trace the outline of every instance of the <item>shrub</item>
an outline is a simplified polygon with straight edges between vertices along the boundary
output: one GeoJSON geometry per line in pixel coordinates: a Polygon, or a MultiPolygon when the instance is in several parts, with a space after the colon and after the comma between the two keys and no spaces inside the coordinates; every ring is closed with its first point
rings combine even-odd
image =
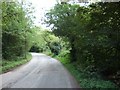
{"type": "Polygon", "coordinates": [[[30,50],[30,52],[42,52],[43,51],[42,48],[41,50],[39,46],[35,45],[33,45],[30,50]]]}

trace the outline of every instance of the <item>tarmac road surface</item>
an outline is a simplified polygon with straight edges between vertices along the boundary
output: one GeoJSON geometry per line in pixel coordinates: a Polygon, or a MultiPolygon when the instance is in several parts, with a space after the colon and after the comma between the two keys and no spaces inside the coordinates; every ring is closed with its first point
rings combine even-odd
{"type": "Polygon", "coordinates": [[[2,79],[2,83],[0,87],[1,87],[0,89],[3,88],[79,88],[79,86],[75,79],[74,78],[66,69],[59,61],[48,56],[44,54],[35,53],[31,53],[33,58],[32,59],[32,60],[24,65],[21,66],[7,73],[1,74],[0,77],[1,77],[0,80],[2,79]]]}

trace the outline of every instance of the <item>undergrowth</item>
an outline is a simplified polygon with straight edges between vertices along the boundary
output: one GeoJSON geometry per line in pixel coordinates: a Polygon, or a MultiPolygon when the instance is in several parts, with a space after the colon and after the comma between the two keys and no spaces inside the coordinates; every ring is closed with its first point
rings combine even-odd
{"type": "Polygon", "coordinates": [[[22,57],[16,58],[18,59],[10,60],[2,60],[0,70],[0,74],[3,73],[7,72],[21,65],[26,63],[31,60],[32,56],[31,54],[27,54],[26,58],[22,57]]]}
{"type": "Polygon", "coordinates": [[[91,74],[84,70],[80,69],[79,70],[76,64],[76,62],[74,63],[70,63],[70,59],[69,56],[70,58],[69,54],[68,54],[64,52],[63,52],[61,53],[57,56],[54,58],[57,58],[60,62],[61,60],[61,62],[71,73],[76,79],[78,82],[81,88],[107,88],[105,89],[110,88],[114,88],[112,89],[117,88],[118,88],[117,85],[116,85],[112,82],[111,81],[102,79],[102,78],[99,74],[95,73],[96,74],[91,74]]]}

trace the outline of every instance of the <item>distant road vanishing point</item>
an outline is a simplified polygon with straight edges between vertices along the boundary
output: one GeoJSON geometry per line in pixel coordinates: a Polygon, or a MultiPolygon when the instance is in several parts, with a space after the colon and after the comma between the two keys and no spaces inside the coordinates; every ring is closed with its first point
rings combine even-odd
{"type": "Polygon", "coordinates": [[[0,86],[2,88],[79,88],[79,86],[75,79],[74,78],[66,69],[59,61],[48,56],[44,54],[35,53],[31,53],[32,55],[32,60],[26,64],[19,67],[15,69],[14,70],[0,75],[1,78],[2,76],[2,86],[0,86]]]}

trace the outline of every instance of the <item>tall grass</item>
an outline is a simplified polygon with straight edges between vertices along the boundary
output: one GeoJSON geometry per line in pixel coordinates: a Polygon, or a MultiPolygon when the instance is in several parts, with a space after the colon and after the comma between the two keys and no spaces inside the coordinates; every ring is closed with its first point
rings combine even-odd
{"type": "Polygon", "coordinates": [[[18,59],[8,60],[2,60],[1,65],[3,66],[1,67],[0,68],[0,74],[3,73],[7,72],[21,65],[26,63],[31,60],[32,56],[29,52],[26,57],[27,58],[21,57],[16,58],[18,59]]]}
{"type": "Polygon", "coordinates": [[[78,69],[76,62],[72,63],[71,64],[69,58],[70,60],[70,55],[64,52],[62,52],[57,56],[54,58],[58,59],[60,62],[61,60],[61,62],[68,70],[68,72],[69,70],[74,77],[75,77],[79,84],[81,88],[107,88],[105,89],[110,88],[114,88],[112,89],[117,88],[117,85],[116,85],[112,82],[108,80],[105,80],[101,77],[102,76],[96,73],[95,74],[91,74],[84,70],[80,69],[78,69]]]}

